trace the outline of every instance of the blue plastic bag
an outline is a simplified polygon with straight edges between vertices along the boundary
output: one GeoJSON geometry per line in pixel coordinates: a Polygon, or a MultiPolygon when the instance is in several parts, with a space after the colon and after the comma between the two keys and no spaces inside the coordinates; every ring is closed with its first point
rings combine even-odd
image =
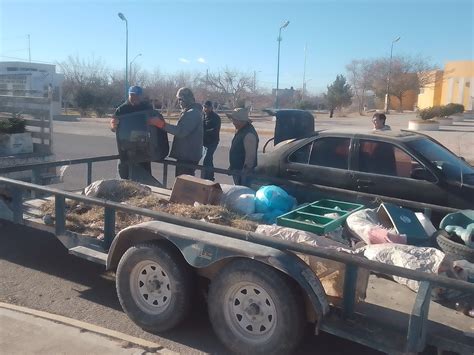
{"type": "Polygon", "coordinates": [[[272,223],[276,222],[276,217],[290,211],[293,207],[295,203],[295,199],[286,192],[286,191],[279,187],[274,185],[262,186],[256,193],[255,202],[256,213],[263,213],[265,221],[272,223]]]}

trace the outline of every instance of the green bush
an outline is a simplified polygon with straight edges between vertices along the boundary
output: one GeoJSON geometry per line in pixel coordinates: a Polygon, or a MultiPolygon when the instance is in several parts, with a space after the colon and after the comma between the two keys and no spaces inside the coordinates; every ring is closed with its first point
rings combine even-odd
{"type": "Polygon", "coordinates": [[[463,113],[465,109],[463,105],[461,104],[451,103],[445,106],[448,107],[451,111],[451,113],[449,114],[463,113]]]}
{"type": "Polygon", "coordinates": [[[426,120],[431,119],[437,117],[447,117],[456,113],[460,113],[464,112],[464,106],[460,104],[449,103],[451,104],[440,106],[435,106],[423,109],[418,111],[418,115],[421,119],[426,120]]]}
{"type": "Polygon", "coordinates": [[[0,133],[11,134],[20,133],[24,133],[26,130],[26,121],[20,117],[15,116],[7,119],[0,120],[0,133]]]}

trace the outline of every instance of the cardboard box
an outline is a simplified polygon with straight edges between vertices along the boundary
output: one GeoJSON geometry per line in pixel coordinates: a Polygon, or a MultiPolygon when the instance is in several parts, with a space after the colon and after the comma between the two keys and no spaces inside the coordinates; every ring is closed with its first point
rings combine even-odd
{"type": "Polygon", "coordinates": [[[377,210],[377,214],[382,225],[387,228],[393,228],[399,234],[405,234],[407,237],[408,244],[415,245],[423,245],[424,243],[429,241],[429,237],[419,220],[413,211],[388,203],[382,203],[377,210]]]}
{"type": "Polygon", "coordinates": [[[196,202],[201,204],[218,205],[220,201],[222,190],[219,184],[212,181],[199,178],[189,175],[181,175],[176,178],[170,198],[170,202],[192,205],[196,202]]]}

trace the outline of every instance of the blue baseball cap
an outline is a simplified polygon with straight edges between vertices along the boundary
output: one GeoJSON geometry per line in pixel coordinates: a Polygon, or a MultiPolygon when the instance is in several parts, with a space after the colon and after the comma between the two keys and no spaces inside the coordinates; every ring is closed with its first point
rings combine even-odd
{"type": "Polygon", "coordinates": [[[143,89],[139,86],[131,86],[128,91],[129,94],[135,94],[133,95],[141,96],[143,93],[143,89]]]}

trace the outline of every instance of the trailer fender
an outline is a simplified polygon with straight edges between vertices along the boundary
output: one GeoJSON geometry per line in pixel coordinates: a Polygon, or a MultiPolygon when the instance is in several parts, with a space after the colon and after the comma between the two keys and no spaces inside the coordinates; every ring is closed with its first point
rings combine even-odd
{"type": "Polygon", "coordinates": [[[164,222],[154,221],[143,223],[126,228],[119,232],[114,239],[109,250],[106,266],[108,270],[116,268],[122,255],[133,245],[156,240],[166,240],[173,244],[181,253],[187,262],[195,268],[205,268],[217,262],[234,258],[252,258],[273,267],[287,275],[295,281],[307,295],[315,311],[318,322],[329,312],[329,306],[324,289],[320,281],[308,265],[293,253],[242,240],[164,222]]]}

